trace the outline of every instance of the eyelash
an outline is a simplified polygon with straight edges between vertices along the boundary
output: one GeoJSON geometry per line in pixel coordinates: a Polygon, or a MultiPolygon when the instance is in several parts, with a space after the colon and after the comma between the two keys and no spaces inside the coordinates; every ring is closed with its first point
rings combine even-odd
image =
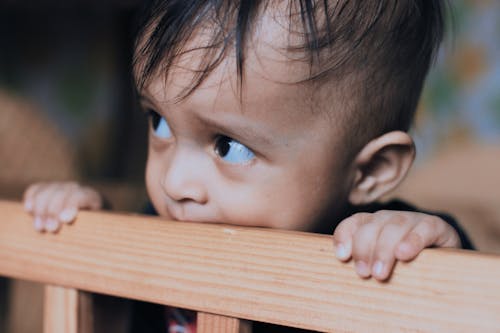
{"type": "Polygon", "coordinates": [[[153,125],[154,120],[156,117],[160,117],[160,115],[155,111],[152,109],[148,108],[144,110],[146,117],[151,121],[151,125],[153,125]]]}
{"type": "MultiPolygon", "coordinates": [[[[255,153],[249,147],[230,137],[222,134],[216,134],[213,143],[214,151],[218,157],[227,163],[232,164],[247,164],[255,158],[255,153]]],[[[157,112],[152,109],[147,109],[146,112],[148,116],[153,135],[163,140],[170,139],[173,135],[166,119],[157,112]]]]}
{"type": "Polygon", "coordinates": [[[171,129],[170,128],[167,122],[164,117],[163,117],[157,112],[152,109],[147,109],[147,113],[150,123],[151,128],[155,136],[161,139],[169,139],[172,135],[171,129]]]}
{"type": "Polygon", "coordinates": [[[245,145],[234,139],[224,135],[218,135],[215,140],[214,149],[215,153],[223,160],[228,163],[233,164],[247,164],[255,158],[255,153],[249,148],[245,145]]]}

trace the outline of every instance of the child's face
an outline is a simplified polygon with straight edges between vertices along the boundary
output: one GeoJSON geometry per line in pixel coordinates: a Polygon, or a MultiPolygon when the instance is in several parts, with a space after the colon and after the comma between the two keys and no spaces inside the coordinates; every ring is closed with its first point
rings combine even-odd
{"type": "MultiPolygon", "coordinates": [[[[191,95],[179,102],[172,100],[192,79],[192,72],[180,66],[172,72],[167,83],[162,75],[152,79],[142,94],[144,108],[155,112],[151,118],[149,150],[146,172],[146,182],[149,195],[159,214],[169,219],[202,222],[216,222],[248,226],[258,226],[295,230],[312,230],[319,221],[327,217],[334,218],[345,205],[352,180],[348,150],[345,146],[346,131],[335,116],[340,104],[328,106],[332,111],[324,111],[323,93],[314,94],[308,85],[282,83],[295,81],[307,74],[307,66],[294,63],[271,47],[261,38],[245,61],[246,70],[241,101],[237,88],[234,60],[229,57],[191,95]]],[[[197,56],[194,51],[191,59],[184,59],[186,65],[197,56]]],[[[335,100],[333,90],[327,100],[335,100]]],[[[268,38],[273,41],[272,30],[268,38]]]]}

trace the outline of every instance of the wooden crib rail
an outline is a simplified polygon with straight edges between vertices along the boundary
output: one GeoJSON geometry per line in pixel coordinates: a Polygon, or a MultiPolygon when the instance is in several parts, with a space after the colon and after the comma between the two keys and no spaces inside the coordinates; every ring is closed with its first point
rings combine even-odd
{"type": "MultiPolygon", "coordinates": [[[[18,203],[0,201],[0,275],[54,285],[187,308],[209,314],[273,323],[321,331],[358,332],[392,332],[396,331],[441,332],[500,332],[500,256],[458,250],[426,249],[414,262],[398,264],[389,284],[357,278],[351,263],[342,265],[334,257],[331,236],[222,225],[167,222],[153,217],[97,212],[81,212],[75,225],[66,226],[56,235],[35,233],[30,218],[18,203]]],[[[60,296],[64,302],[74,303],[70,293],[60,296]]],[[[234,325],[228,321],[221,326],[234,325]]]]}

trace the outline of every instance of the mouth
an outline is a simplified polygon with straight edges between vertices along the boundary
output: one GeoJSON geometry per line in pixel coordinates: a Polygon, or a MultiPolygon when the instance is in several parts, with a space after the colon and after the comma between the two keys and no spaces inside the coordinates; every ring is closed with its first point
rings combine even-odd
{"type": "Polygon", "coordinates": [[[176,221],[186,221],[185,217],[184,210],[183,208],[175,205],[165,205],[165,209],[169,218],[170,219],[176,221]]]}
{"type": "Polygon", "coordinates": [[[165,205],[165,207],[168,217],[175,221],[194,222],[202,223],[203,222],[216,222],[216,219],[211,218],[207,213],[207,208],[203,206],[193,202],[183,202],[181,203],[176,203],[168,205],[165,205]]]}

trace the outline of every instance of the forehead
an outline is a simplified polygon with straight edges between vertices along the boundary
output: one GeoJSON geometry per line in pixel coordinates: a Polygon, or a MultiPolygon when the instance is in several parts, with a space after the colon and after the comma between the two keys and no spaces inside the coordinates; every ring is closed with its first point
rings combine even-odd
{"type": "Polygon", "coordinates": [[[184,98],[178,99],[196,80],[208,51],[203,47],[210,43],[211,27],[206,26],[199,30],[185,45],[182,53],[169,68],[168,75],[160,70],[151,78],[140,93],[149,96],[162,105],[178,105],[198,109],[225,112],[251,113],[259,118],[280,121],[284,118],[289,122],[288,126],[292,126],[294,122],[303,122],[312,117],[330,117],[332,112],[323,112],[325,99],[341,101],[341,98],[331,98],[339,92],[328,89],[328,96],[312,82],[303,82],[310,76],[310,67],[303,54],[289,51],[289,46],[299,44],[300,36],[291,26],[289,14],[285,11],[277,11],[270,9],[259,15],[246,43],[244,68],[242,86],[239,86],[235,54],[233,49],[226,53],[220,62],[191,94],[184,98]]]}
{"type": "MultiPolygon", "coordinates": [[[[307,78],[308,70],[308,64],[298,59],[297,55],[286,51],[288,45],[293,37],[289,32],[288,18],[278,16],[275,11],[268,10],[258,17],[254,30],[247,37],[245,53],[243,90],[240,96],[248,98],[253,95],[256,82],[260,80],[283,84],[283,88],[289,87],[307,78]]],[[[160,66],[154,75],[147,80],[146,89],[155,81],[154,85],[158,87],[158,81],[165,80],[165,90],[164,102],[172,102],[197,81],[202,73],[208,57],[216,56],[220,50],[209,46],[212,41],[213,27],[207,24],[196,31],[192,38],[185,42],[179,55],[175,58],[166,71],[164,66],[160,66]]],[[[222,56],[219,64],[207,72],[207,76],[197,90],[202,90],[216,86],[223,87],[229,84],[236,93],[238,89],[238,80],[236,59],[234,48],[230,47],[222,56]]],[[[140,56],[134,67],[134,74],[136,81],[140,74],[142,64],[140,56]]],[[[304,91],[304,83],[298,91],[304,91]]],[[[142,41],[140,40],[138,49],[140,49],[142,41]]]]}
{"type": "Polygon", "coordinates": [[[240,91],[233,57],[228,57],[188,96],[181,99],[176,98],[192,83],[194,73],[191,69],[192,62],[198,61],[195,50],[191,55],[193,59],[184,58],[185,63],[172,68],[167,80],[161,76],[154,77],[141,93],[151,98],[163,110],[189,110],[188,114],[197,114],[204,118],[236,118],[250,122],[255,121],[255,125],[268,127],[269,132],[272,128],[281,124],[293,131],[294,124],[303,124],[319,116],[313,109],[313,90],[309,89],[309,85],[296,83],[296,78],[300,76],[296,67],[290,65],[286,60],[269,57],[268,52],[266,57],[259,57],[256,52],[251,52],[246,60],[244,81],[240,91]]]}
{"type": "MultiPolygon", "coordinates": [[[[304,81],[310,75],[305,51],[298,48],[291,53],[290,48],[304,43],[303,34],[300,30],[298,22],[292,23],[299,14],[293,16],[288,1],[277,1],[267,5],[258,7],[260,11],[252,21],[248,32],[245,32],[244,39],[239,47],[236,41],[236,27],[229,26],[234,19],[220,23],[218,17],[211,17],[207,14],[203,21],[195,23],[195,28],[189,28],[179,34],[186,37],[178,38],[170,32],[163,31],[163,24],[155,24],[161,18],[153,19],[145,25],[145,30],[140,35],[141,39],[137,41],[134,57],[134,76],[139,85],[146,84],[154,78],[162,76],[166,78],[174,76],[176,81],[176,86],[181,86],[178,76],[182,74],[187,82],[182,82],[185,88],[190,88],[202,81],[210,74],[221,67],[237,72],[236,56],[239,48],[244,59],[243,70],[258,70],[262,76],[278,82],[289,83],[304,81]],[[164,44],[159,44],[159,39],[169,41],[164,44]],[[163,57],[158,52],[165,50],[163,57]],[[155,70],[152,74],[149,65],[155,70]]],[[[220,14],[209,12],[216,16],[220,14]]],[[[215,73],[212,77],[219,75],[215,73]]]]}

